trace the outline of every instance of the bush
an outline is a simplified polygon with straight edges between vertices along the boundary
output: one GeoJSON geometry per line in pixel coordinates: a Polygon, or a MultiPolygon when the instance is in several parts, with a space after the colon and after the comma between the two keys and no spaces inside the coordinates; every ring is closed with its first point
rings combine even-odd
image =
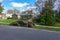
{"type": "Polygon", "coordinates": [[[8,17],[7,19],[14,19],[9,17],[8,17]]]}

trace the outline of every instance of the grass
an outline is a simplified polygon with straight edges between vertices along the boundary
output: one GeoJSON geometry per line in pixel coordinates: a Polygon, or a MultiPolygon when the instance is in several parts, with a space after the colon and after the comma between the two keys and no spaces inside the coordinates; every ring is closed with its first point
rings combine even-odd
{"type": "Polygon", "coordinates": [[[55,28],[45,27],[36,26],[32,27],[35,28],[47,30],[58,31],[60,31],[60,28],[55,28]]]}
{"type": "Polygon", "coordinates": [[[0,24],[9,24],[13,22],[17,21],[17,19],[0,19],[0,24]]]}
{"type": "Polygon", "coordinates": [[[56,22],[55,24],[54,27],[47,27],[36,26],[32,27],[35,28],[47,30],[58,31],[60,31],[60,28],[59,29],[58,27],[60,27],[60,23],[60,22],[56,22]],[[58,28],[54,28],[55,27],[56,27],[58,28]]]}
{"type": "Polygon", "coordinates": [[[59,27],[60,27],[60,22],[56,22],[54,26],[59,27]]]}

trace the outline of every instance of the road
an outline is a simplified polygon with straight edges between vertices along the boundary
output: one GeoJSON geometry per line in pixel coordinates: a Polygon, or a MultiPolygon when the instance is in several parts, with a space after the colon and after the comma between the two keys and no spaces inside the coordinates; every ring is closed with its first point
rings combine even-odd
{"type": "Polygon", "coordinates": [[[49,31],[45,30],[46,31],[38,29],[28,28],[16,27],[4,26],[0,26],[0,40],[60,40],[60,32],[49,31]]]}

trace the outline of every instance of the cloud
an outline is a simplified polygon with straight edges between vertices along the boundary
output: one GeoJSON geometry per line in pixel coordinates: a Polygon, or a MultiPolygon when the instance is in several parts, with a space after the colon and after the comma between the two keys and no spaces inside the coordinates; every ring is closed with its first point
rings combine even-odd
{"type": "Polygon", "coordinates": [[[3,2],[3,0],[0,0],[0,2],[3,2]]]}
{"type": "Polygon", "coordinates": [[[36,6],[26,6],[28,7],[24,8],[21,10],[19,11],[22,12],[28,10],[32,10],[36,9],[36,6]]]}
{"type": "Polygon", "coordinates": [[[28,3],[19,3],[13,2],[11,3],[13,7],[23,7],[29,5],[28,3]]]}
{"type": "Polygon", "coordinates": [[[36,6],[29,6],[24,9],[20,11],[23,11],[21,12],[28,10],[32,10],[36,9],[36,6]]]}
{"type": "Polygon", "coordinates": [[[27,9],[35,9],[37,7],[33,6],[28,6],[27,9]]]}

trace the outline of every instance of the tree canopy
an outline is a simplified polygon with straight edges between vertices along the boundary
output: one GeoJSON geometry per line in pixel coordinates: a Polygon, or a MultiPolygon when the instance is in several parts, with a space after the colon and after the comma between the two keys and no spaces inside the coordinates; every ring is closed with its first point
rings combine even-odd
{"type": "Polygon", "coordinates": [[[0,3],[0,13],[4,12],[3,11],[2,3],[0,3]]]}
{"type": "Polygon", "coordinates": [[[54,10],[52,10],[54,6],[52,5],[54,5],[52,0],[46,0],[44,4],[44,7],[42,8],[42,12],[40,12],[40,16],[38,20],[39,20],[39,24],[48,25],[54,25],[55,23],[55,14],[54,10]]]}

